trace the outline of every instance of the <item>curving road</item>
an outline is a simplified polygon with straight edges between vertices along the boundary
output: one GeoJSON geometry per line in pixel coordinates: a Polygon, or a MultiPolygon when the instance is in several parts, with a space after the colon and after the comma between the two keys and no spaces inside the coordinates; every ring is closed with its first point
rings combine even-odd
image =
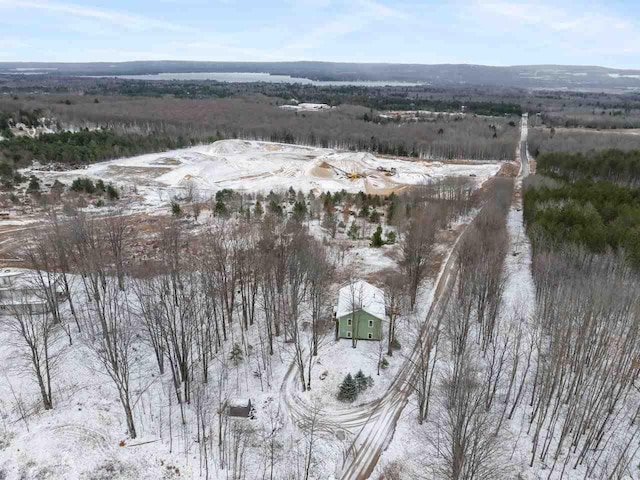
{"type": "MultiPolygon", "coordinates": [[[[403,363],[390,386],[381,398],[349,409],[321,411],[316,417],[316,430],[329,435],[335,435],[342,431],[349,439],[339,477],[343,480],[361,480],[369,478],[379,459],[393,437],[398,420],[412,393],[415,360],[423,344],[424,331],[434,316],[439,314],[446,307],[455,279],[455,263],[460,241],[470,231],[466,227],[454,244],[448,257],[441,268],[436,284],[432,302],[409,358],[403,363]]],[[[311,420],[312,409],[300,395],[295,362],[291,364],[281,387],[281,397],[293,420],[303,429],[311,420]]],[[[521,124],[520,162],[520,177],[529,176],[529,166],[527,152],[528,115],[524,113],[521,124]]]]}
{"type": "MultiPolygon", "coordinates": [[[[434,315],[438,314],[440,308],[446,305],[451,282],[455,281],[454,269],[458,247],[467,230],[466,228],[459,236],[441,270],[435,286],[434,296],[421,331],[408,359],[403,363],[391,384],[382,397],[371,402],[347,409],[322,411],[316,418],[316,430],[328,434],[334,435],[341,431],[350,436],[340,479],[364,479],[369,477],[384,450],[392,438],[395,431],[396,424],[412,392],[411,388],[415,359],[423,345],[422,338],[424,329],[434,315]]],[[[285,377],[281,390],[281,396],[293,420],[303,429],[311,420],[311,408],[299,393],[299,382],[295,364],[292,364],[285,377]]]]}

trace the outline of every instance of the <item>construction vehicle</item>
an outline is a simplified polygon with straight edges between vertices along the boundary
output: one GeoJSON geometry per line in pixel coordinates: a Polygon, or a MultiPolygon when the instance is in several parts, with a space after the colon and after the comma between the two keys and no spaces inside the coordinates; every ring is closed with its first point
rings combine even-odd
{"type": "Polygon", "coordinates": [[[384,176],[395,176],[397,173],[397,171],[395,167],[389,168],[391,169],[380,166],[378,166],[377,169],[377,171],[382,172],[386,175],[384,176]]]}

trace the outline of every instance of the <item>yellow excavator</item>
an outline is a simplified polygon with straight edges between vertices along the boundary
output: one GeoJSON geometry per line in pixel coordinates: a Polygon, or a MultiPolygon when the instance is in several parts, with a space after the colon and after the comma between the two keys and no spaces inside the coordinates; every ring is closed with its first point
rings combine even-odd
{"type": "Polygon", "coordinates": [[[360,178],[365,178],[365,175],[361,173],[355,172],[351,172],[347,173],[347,178],[351,180],[356,180],[360,178]]]}

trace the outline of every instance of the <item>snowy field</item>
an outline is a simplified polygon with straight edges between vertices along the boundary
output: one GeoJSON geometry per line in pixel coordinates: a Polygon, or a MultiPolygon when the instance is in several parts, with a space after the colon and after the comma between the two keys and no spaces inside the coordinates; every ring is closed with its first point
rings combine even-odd
{"type": "Polygon", "coordinates": [[[84,169],[61,172],[37,172],[46,181],[60,180],[65,184],[80,176],[87,176],[125,186],[134,186],[148,199],[168,200],[165,197],[184,191],[188,185],[196,185],[200,192],[211,194],[226,188],[241,191],[268,192],[272,190],[284,190],[290,187],[299,190],[364,192],[386,194],[410,185],[416,185],[443,177],[475,177],[479,183],[496,174],[500,167],[499,163],[487,163],[446,164],[439,162],[413,161],[377,157],[369,153],[344,152],[328,149],[255,141],[226,140],[186,149],[121,159],[94,164],[84,169]]]}

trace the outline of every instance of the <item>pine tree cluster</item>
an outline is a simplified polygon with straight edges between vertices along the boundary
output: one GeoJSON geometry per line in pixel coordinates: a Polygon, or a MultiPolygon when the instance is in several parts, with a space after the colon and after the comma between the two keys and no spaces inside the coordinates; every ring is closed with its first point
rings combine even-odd
{"type": "Polygon", "coordinates": [[[373,386],[374,382],[373,378],[370,376],[365,376],[361,369],[353,376],[349,372],[345,377],[339,388],[338,399],[346,402],[350,402],[356,399],[360,393],[373,386]]]}

